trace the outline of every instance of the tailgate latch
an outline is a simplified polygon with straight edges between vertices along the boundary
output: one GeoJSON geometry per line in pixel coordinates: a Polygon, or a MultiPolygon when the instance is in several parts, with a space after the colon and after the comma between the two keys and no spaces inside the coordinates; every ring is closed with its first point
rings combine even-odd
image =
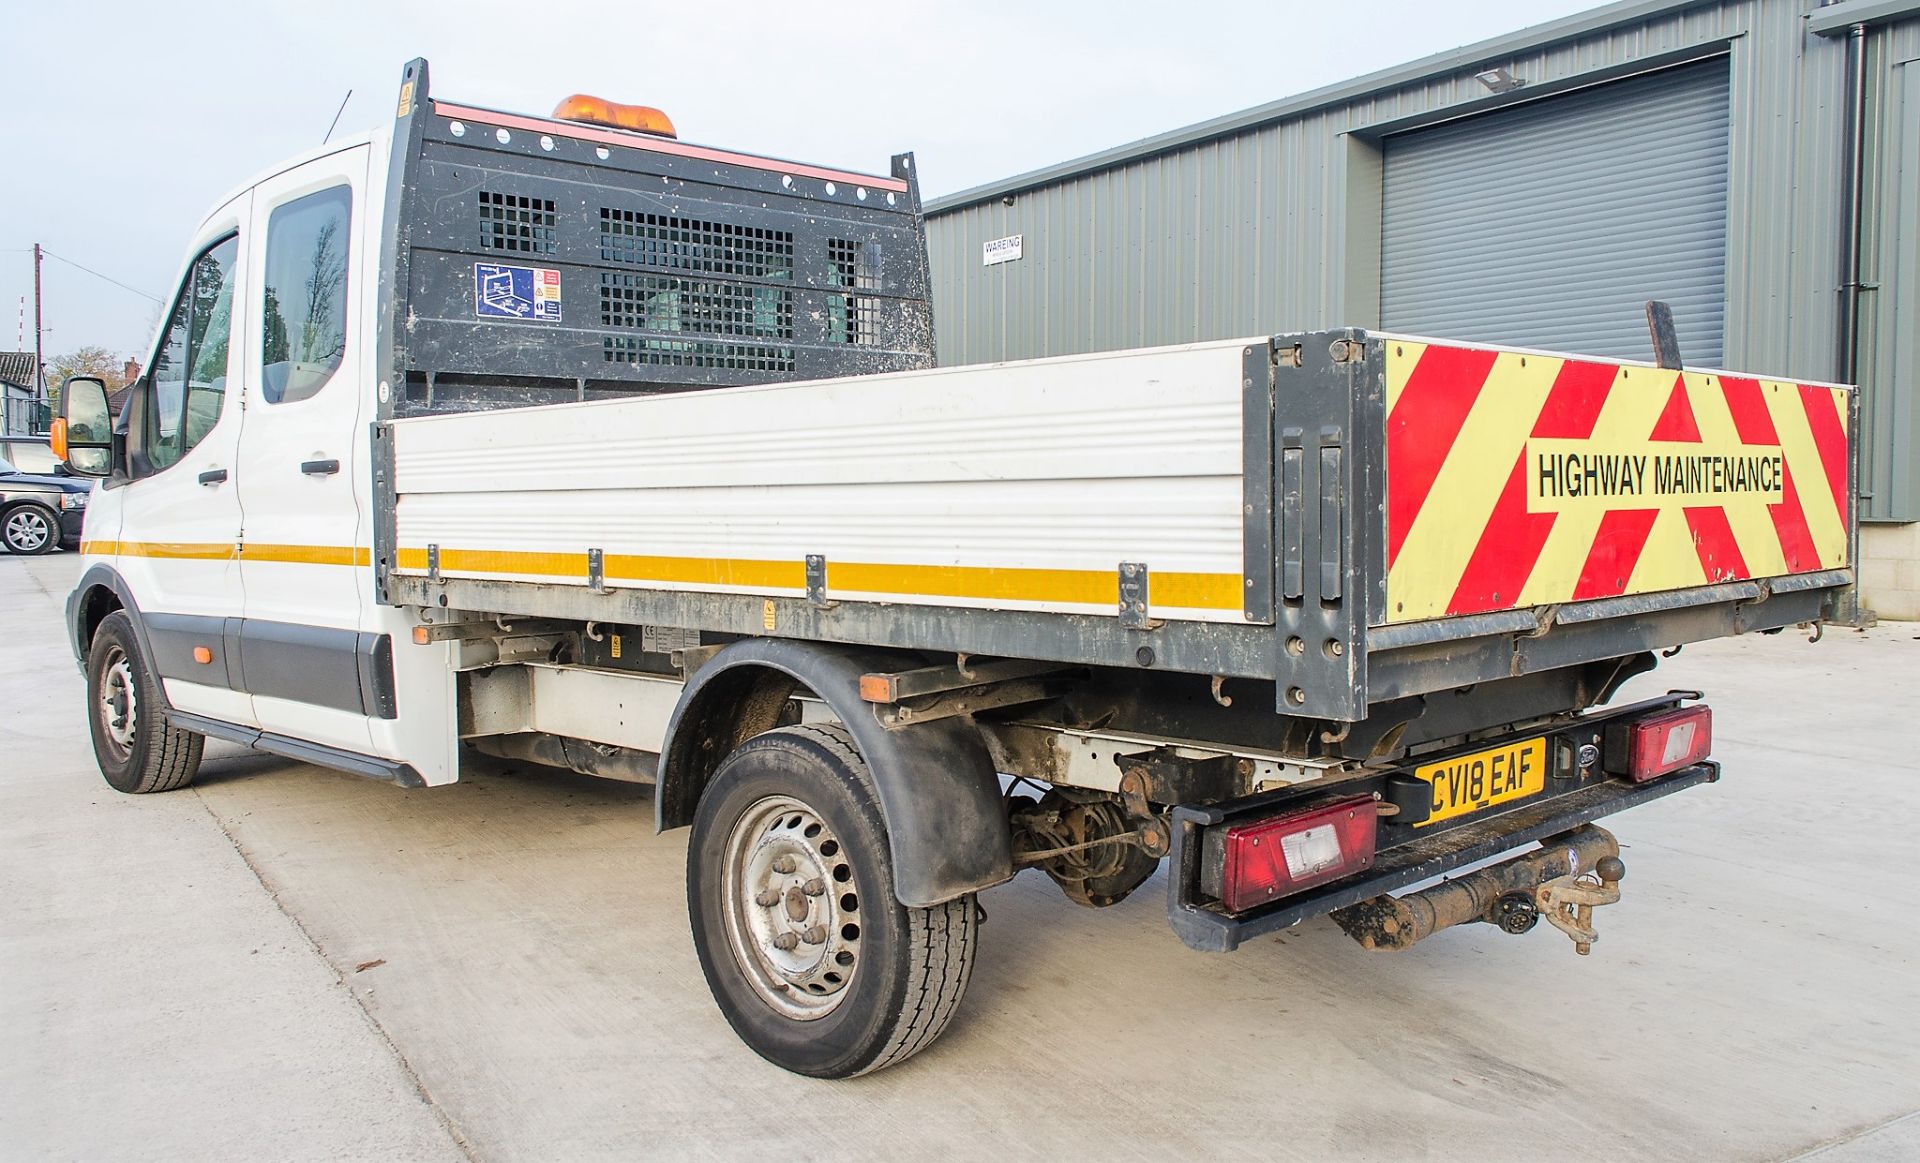
{"type": "Polygon", "coordinates": [[[1625,874],[1624,863],[1615,855],[1597,860],[1591,870],[1574,872],[1544,882],[1535,889],[1535,904],[1541,915],[1573,940],[1577,955],[1588,955],[1599,934],[1592,927],[1593,908],[1618,902],[1621,897],[1619,885],[1625,874]]]}

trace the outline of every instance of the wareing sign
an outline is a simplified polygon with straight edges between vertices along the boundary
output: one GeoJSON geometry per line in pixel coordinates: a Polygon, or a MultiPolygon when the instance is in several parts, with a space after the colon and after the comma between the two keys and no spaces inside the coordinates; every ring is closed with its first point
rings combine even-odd
{"type": "Polygon", "coordinates": [[[1732,444],[1716,447],[1701,444],[1646,441],[1626,446],[1599,446],[1587,440],[1533,439],[1527,442],[1528,512],[1563,512],[1581,509],[1618,510],[1778,504],[1783,501],[1784,459],[1780,446],[1732,444]]]}

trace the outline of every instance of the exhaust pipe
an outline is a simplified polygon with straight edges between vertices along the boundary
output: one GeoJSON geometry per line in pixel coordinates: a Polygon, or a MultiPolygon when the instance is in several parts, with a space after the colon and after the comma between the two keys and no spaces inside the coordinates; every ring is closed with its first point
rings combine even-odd
{"type": "Polygon", "coordinates": [[[1534,927],[1546,907],[1551,922],[1581,940],[1558,914],[1563,901],[1581,910],[1576,919],[1589,944],[1593,935],[1587,926],[1591,905],[1610,902],[1598,898],[1608,891],[1617,900],[1617,882],[1624,874],[1615,837],[1605,829],[1591,824],[1542,842],[1541,849],[1401,897],[1383,895],[1329,914],[1349,936],[1371,951],[1401,951],[1442,930],[1466,922],[1484,922],[1499,925],[1506,933],[1521,934],[1534,927]],[[1603,881],[1598,887],[1587,881],[1573,891],[1572,877],[1594,871],[1603,881]]]}

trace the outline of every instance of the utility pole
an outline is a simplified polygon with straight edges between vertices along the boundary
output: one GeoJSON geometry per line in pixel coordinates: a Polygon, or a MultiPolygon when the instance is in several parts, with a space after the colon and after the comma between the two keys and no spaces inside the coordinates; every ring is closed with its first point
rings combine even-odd
{"type": "Polygon", "coordinates": [[[36,403],[45,404],[47,396],[42,339],[42,303],[41,272],[43,253],[41,245],[36,242],[33,247],[34,278],[35,352],[36,403]]]}

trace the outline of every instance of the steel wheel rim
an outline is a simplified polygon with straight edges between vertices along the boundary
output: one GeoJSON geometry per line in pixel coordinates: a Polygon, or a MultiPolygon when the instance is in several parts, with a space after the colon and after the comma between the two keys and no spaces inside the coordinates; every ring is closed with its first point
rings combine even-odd
{"type": "Polygon", "coordinates": [[[36,510],[29,508],[14,512],[6,520],[6,537],[8,544],[21,551],[32,552],[44,546],[52,535],[45,516],[36,510]]]}
{"type": "Polygon", "coordinates": [[[137,726],[138,700],[130,657],[118,645],[110,646],[102,668],[102,681],[96,705],[103,737],[116,759],[123,760],[130,754],[137,726]]]}
{"type": "Polygon", "coordinates": [[[723,909],[729,946],[744,976],[761,1000],[776,1012],[798,1020],[816,1020],[833,1012],[845,997],[860,960],[860,931],[855,873],[840,842],[817,811],[790,795],[764,797],[748,807],[732,826],[725,845],[723,909]]]}

